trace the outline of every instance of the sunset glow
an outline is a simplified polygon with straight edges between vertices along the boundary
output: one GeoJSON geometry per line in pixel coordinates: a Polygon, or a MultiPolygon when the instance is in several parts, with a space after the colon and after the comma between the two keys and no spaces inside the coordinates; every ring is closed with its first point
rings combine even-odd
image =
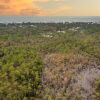
{"type": "Polygon", "coordinates": [[[30,15],[47,16],[62,16],[60,15],[65,16],[63,15],[70,16],[100,16],[100,0],[0,0],[0,15],[30,15]]]}

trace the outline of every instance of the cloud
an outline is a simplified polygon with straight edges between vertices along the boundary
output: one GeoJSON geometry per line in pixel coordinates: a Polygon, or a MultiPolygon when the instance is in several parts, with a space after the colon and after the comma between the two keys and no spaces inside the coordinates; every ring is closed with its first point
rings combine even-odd
{"type": "Polygon", "coordinates": [[[79,16],[84,15],[84,16],[86,15],[90,16],[88,15],[100,15],[98,12],[100,12],[100,0],[0,0],[0,15],[36,15],[40,16],[47,15],[45,16],[58,15],[69,15],[71,16],[75,15],[79,16]]]}
{"type": "Polygon", "coordinates": [[[30,14],[35,15],[36,15],[40,13],[39,10],[40,12],[39,7],[36,6],[33,2],[33,0],[0,0],[0,15],[23,15],[21,14],[26,15],[24,14],[28,15],[32,15],[30,14]]]}
{"type": "Polygon", "coordinates": [[[33,0],[33,2],[62,2],[66,0],[64,0],[33,0]]]}
{"type": "Polygon", "coordinates": [[[65,15],[68,14],[72,10],[72,7],[70,6],[63,5],[58,7],[54,7],[55,8],[49,9],[46,11],[47,12],[46,14],[49,16],[53,15],[53,16],[57,16],[59,14],[59,15],[65,15]],[[48,13],[49,12],[49,13],[48,13]]]}
{"type": "Polygon", "coordinates": [[[0,15],[37,15],[41,16],[42,15],[56,15],[60,13],[63,14],[69,10],[70,10],[70,7],[66,5],[64,5],[64,1],[66,0],[0,0],[0,15]],[[49,6],[49,3],[53,4],[53,6],[52,4],[50,8],[49,6]],[[43,4],[48,6],[49,7],[42,6],[43,4]]]}
{"type": "Polygon", "coordinates": [[[9,7],[4,5],[0,5],[0,10],[1,10],[4,9],[2,10],[9,9],[9,7]]]}
{"type": "Polygon", "coordinates": [[[20,11],[20,15],[31,15],[29,16],[34,15],[45,15],[45,13],[39,9],[29,8],[25,8],[26,9],[23,9],[20,11]]]}
{"type": "Polygon", "coordinates": [[[1,4],[2,2],[7,3],[11,1],[9,0],[0,0],[1,4]]]}

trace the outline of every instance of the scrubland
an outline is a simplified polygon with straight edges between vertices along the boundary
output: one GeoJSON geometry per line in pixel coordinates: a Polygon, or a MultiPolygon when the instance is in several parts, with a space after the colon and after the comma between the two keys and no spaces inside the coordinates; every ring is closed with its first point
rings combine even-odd
{"type": "Polygon", "coordinates": [[[92,23],[83,23],[79,22],[81,23],[26,23],[18,24],[14,23],[10,24],[0,24],[0,100],[100,100],[100,24],[92,23]]]}

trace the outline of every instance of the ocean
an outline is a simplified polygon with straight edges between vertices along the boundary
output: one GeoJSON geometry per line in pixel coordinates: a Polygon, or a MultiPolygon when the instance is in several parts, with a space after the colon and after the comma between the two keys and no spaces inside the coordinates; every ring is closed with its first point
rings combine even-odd
{"type": "Polygon", "coordinates": [[[52,22],[56,23],[61,22],[87,22],[100,23],[100,16],[76,16],[78,17],[72,16],[0,16],[0,23],[19,23],[26,22],[24,23],[29,22],[38,23],[42,22],[40,23],[44,22],[47,23],[52,23],[52,22]]]}

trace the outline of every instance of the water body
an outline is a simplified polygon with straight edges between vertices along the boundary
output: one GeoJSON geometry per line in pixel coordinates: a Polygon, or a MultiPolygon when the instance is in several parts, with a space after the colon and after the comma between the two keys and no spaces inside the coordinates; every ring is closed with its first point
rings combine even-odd
{"type": "Polygon", "coordinates": [[[15,23],[30,22],[34,22],[32,23],[38,22],[36,23],[42,22],[46,22],[44,23],[51,22],[89,22],[100,23],[100,16],[86,16],[88,17],[84,16],[80,16],[76,17],[72,16],[0,16],[0,23],[15,23]]]}

